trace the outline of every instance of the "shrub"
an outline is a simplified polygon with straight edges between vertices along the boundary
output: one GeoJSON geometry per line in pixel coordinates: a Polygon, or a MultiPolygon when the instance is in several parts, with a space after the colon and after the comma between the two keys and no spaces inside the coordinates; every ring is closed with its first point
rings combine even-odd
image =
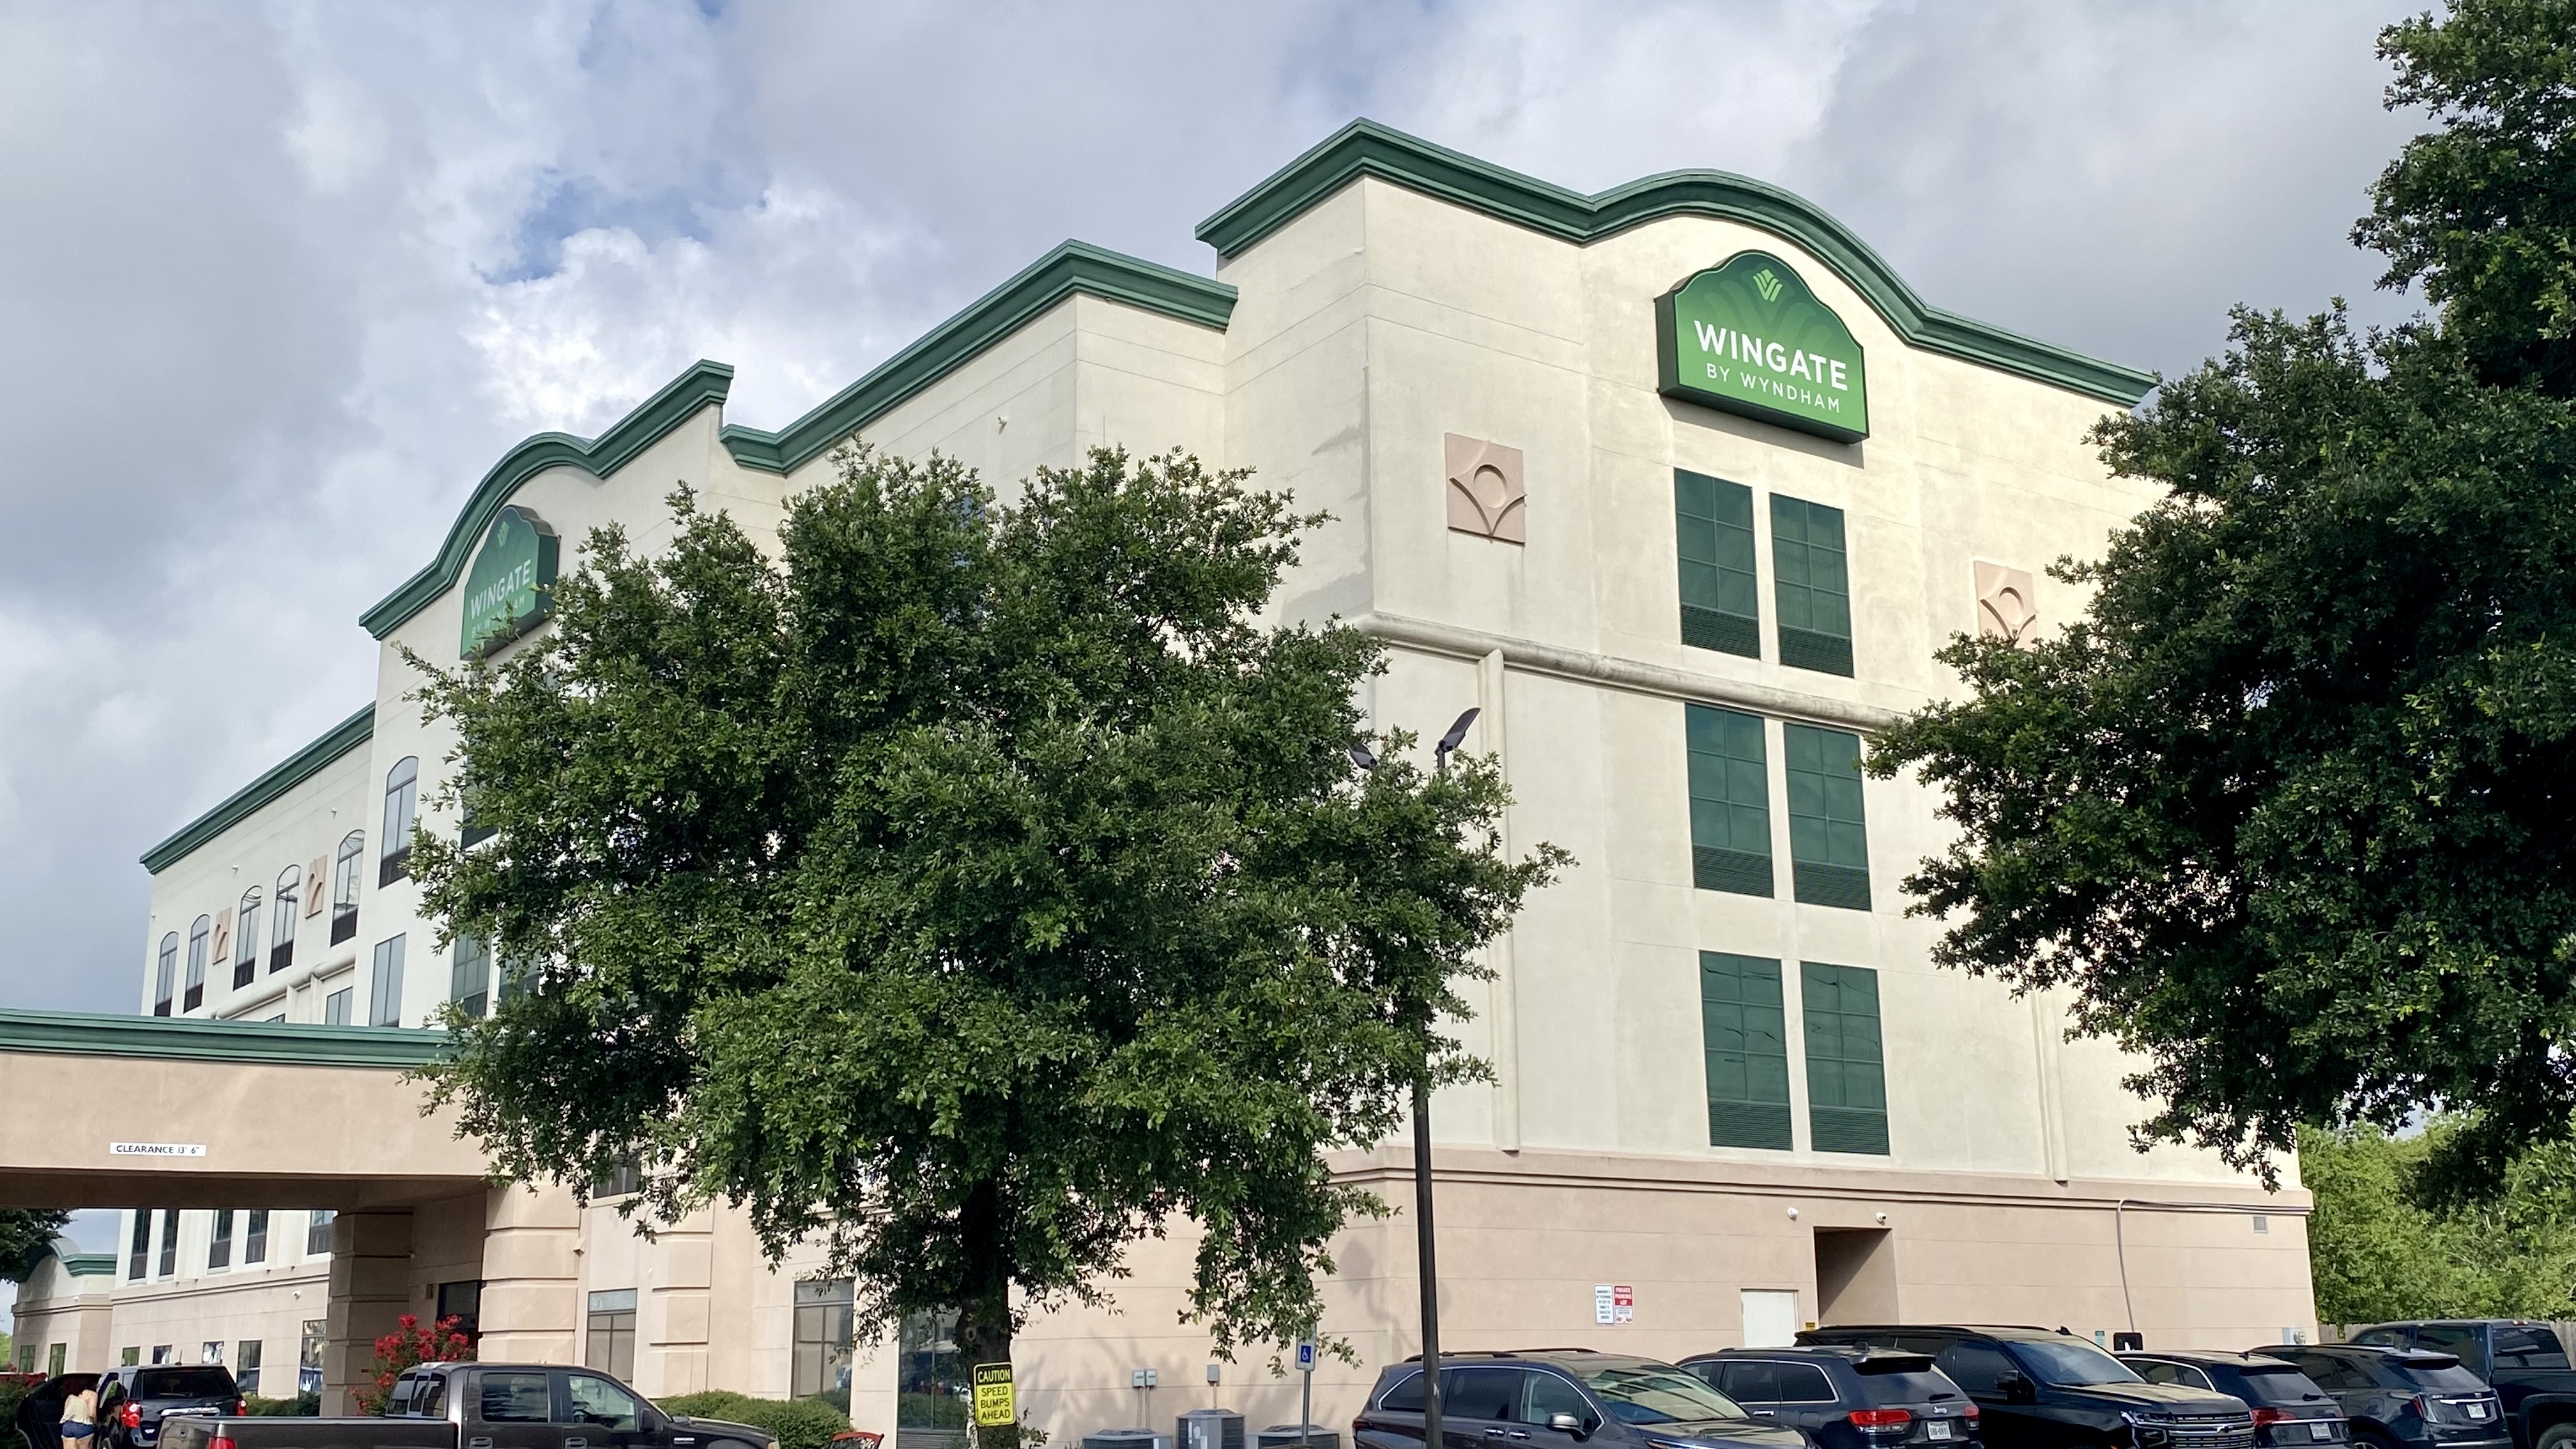
{"type": "Polygon", "coordinates": [[[270,1398],[253,1395],[245,1396],[242,1402],[242,1413],[248,1416],[317,1416],[319,1411],[319,1393],[301,1393],[292,1397],[270,1398]]]}
{"type": "Polygon", "coordinates": [[[824,1449],[831,1437],[851,1428],[847,1412],[817,1400],[763,1400],[727,1390],[714,1390],[662,1399],[658,1404],[666,1413],[731,1421],[763,1429],[777,1439],[780,1449],[824,1449]]]}
{"type": "Polygon", "coordinates": [[[397,1330],[376,1340],[370,1387],[357,1390],[353,1396],[362,1415],[382,1415],[387,1410],[395,1382],[404,1372],[423,1363],[471,1361],[475,1358],[474,1342],[461,1331],[461,1320],[453,1316],[439,1320],[434,1328],[422,1328],[417,1315],[403,1314],[397,1320],[397,1330]]]}

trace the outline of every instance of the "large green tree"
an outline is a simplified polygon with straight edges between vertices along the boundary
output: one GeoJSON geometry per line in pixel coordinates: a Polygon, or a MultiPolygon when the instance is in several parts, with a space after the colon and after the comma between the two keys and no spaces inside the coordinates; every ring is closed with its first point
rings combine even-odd
{"type": "Polygon", "coordinates": [[[2445,1140],[2446,1173],[2491,1186],[2520,1147],[2566,1137],[2576,1096],[2576,694],[2576,427],[2568,368],[2576,199],[2576,2],[2465,0],[2382,35],[2399,75],[2390,103],[2426,106],[2441,124],[2388,167],[2356,238],[2388,251],[2391,283],[2419,283],[2440,312],[2418,325],[2358,335],[2338,308],[2304,321],[2240,311],[2226,356],[2165,385],[2151,405],[2100,430],[2111,467],[2165,487],[2165,499],[2112,539],[2106,557],[2053,571],[2090,600],[2081,618],[2024,646],[1958,639],[1941,655],[1966,681],[1965,698],[1923,711],[1876,742],[1874,769],[1913,769],[1945,793],[1958,842],[1907,882],[1922,908],[1949,918],[1941,959],[2024,987],[2071,986],[2080,1028],[2118,1038],[2147,1060],[2132,1085],[2158,1103],[2142,1135],[2196,1141],[2256,1164],[2291,1146],[2299,1122],[2399,1123],[2426,1107],[2477,1108],[2476,1119],[2445,1140]]]}
{"type": "Polygon", "coordinates": [[[2303,1128],[2299,1135],[2301,1178],[2316,1200],[2307,1226],[2318,1316],[2325,1322],[2351,1325],[2395,1319],[2492,1316],[2550,1318],[2565,1314],[2576,1275],[2576,1146],[2556,1144],[2525,1152],[2512,1164],[2497,1192],[2480,1201],[2461,1203],[2425,1192],[2426,1178],[2463,1124],[2456,1118],[2437,1118],[2420,1133],[2396,1137],[2365,1126],[2334,1130],[2303,1128]]]}
{"type": "Polygon", "coordinates": [[[1314,1324],[1331,1237],[1378,1202],[1331,1179],[1325,1152],[1376,1143],[1397,1125],[1416,1075],[1452,1082],[1478,1070],[1437,1028],[1467,1010],[1452,989],[1559,855],[1504,860],[1495,842],[1506,791],[1487,760],[1425,773],[1395,743],[1373,773],[1351,766],[1378,647],[1348,627],[1267,627],[1259,621],[1312,518],[1180,454],[1139,462],[1105,450],[1000,498],[954,461],[911,462],[858,448],[832,481],[793,498],[772,549],[682,493],[668,549],[643,557],[613,527],[590,536],[586,567],[555,586],[552,630],[497,665],[436,674],[423,696],[459,733],[454,786],[488,843],[418,835],[413,858],[429,910],[504,962],[501,1003],[487,1020],[463,1021],[435,1084],[511,1175],[582,1182],[627,1162],[647,1166],[649,1211],[665,1217],[712,1200],[743,1205],[769,1248],[827,1238],[872,1330],[911,1310],[952,1306],[975,1359],[1006,1360],[1017,1309],[1098,1296],[1134,1242],[1185,1222],[1199,1236],[1192,1304],[1223,1346],[1281,1341],[1314,1324]]]}
{"type": "Polygon", "coordinates": [[[0,1208],[0,1280],[21,1281],[31,1271],[49,1244],[68,1224],[70,1215],[67,1211],[51,1209],[0,1208]]]}

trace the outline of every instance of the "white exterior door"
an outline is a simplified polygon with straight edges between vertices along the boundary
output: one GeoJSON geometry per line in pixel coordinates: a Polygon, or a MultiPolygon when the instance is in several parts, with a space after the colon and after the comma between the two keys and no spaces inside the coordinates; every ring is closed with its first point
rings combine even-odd
{"type": "Polygon", "coordinates": [[[1794,1290],[1741,1290],[1744,1346],[1750,1348],[1791,1346],[1799,1326],[1799,1293],[1794,1290]]]}

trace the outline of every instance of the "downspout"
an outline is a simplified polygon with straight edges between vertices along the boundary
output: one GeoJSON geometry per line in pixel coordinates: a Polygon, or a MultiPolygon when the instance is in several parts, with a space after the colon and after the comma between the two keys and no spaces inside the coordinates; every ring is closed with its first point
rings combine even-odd
{"type": "Polygon", "coordinates": [[[2129,1199],[2122,1197],[2115,1202],[2115,1248],[2129,1332],[2135,1334],[2138,1330],[2125,1256],[2124,1212],[2129,1199]]]}

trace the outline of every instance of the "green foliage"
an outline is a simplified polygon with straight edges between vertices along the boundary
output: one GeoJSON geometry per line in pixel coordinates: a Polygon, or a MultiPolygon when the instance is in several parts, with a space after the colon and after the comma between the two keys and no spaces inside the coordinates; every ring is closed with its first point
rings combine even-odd
{"type": "Polygon", "coordinates": [[[1183,1217],[1203,1228],[1192,1306],[1221,1344],[1283,1341],[1314,1321],[1330,1237],[1375,1199],[1331,1181],[1322,1153],[1376,1142],[1397,1126],[1416,1075],[1453,1082],[1479,1071],[1435,1026],[1468,1010],[1450,988],[1562,854],[1506,862],[1494,842],[1507,792],[1489,760],[1428,774],[1398,754],[1364,778],[1347,761],[1379,649],[1352,629],[1257,626],[1310,518],[1180,454],[1139,462],[1100,450],[1081,469],[1043,470],[1007,505],[952,460],[919,462],[845,452],[838,479],[792,498],[773,554],[681,492],[669,551],[643,559],[614,528],[590,536],[586,568],[556,585],[553,630],[492,667],[435,676],[422,698],[460,732],[455,789],[497,837],[469,852],[422,832],[413,859],[430,911],[532,968],[488,1020],[462,1021],[434,1088],[509,1174],[585,1183],[624,1161],[652,1167],[642,1206],[662,1220],[714,1199],[744,1205],[770,1252],[819,1235],[856,1289],[863,1337],[911,1310],[954,1307],[972,1360],[1006,1359],[1013,1308],[1097,1298],[1130,1243],[1183,1217]]]}
{"type": "Polygon", "coordinates": [[[2516,1159],[2504,1176],[2501,1191],[2482,1202],[2444,1206],[2440,1194],[2428,1194],[2428,1169],[2462,1124],[2443,1118],[2418,1137],[2394,1138],[2370,1128],[2300,1132],[2301,1177],[2317,1201],[2308,1228],[2317,1307],[2322,1321],[2351,1324],[2419,1317],[2556,1317],[2565,1314],[2576,1279],[2576,1148],[2557,1143],[2516,1159]]]}
{"type": "Polygon", "coordinates": [[[847,1411],[818,1400],[765,1400],[726,1390],[710,1390],[657,1401],[668,1414],[730,1421],[763,1429],[776,1437],[780,1449],[823,1449],[832,1436],[851,1428],[847,1411]]]}
{"type": "Polygon", "coordinates": [[[51,1209],[0,1208],[0,1280],[21,1281],[36,1265],[51,1242],[68,1224],[70,1215],[67,1211],[51,1209]]]}
{"type": "MultiPolygon", "coordinates": [[[[2492,1188],[2521,1143],[2565,1138],[2576,1101],[2576,1063],[2558,1047],[2576,1027],[2576,571],[2576,418],[2567,399],[2537,385],[2491,386],[2481,376],[2495,336],[2422,326],[2357,337],[2339,310],[2301,322],[2239,311],[2226,356],[2166,385],[2149,409],[2105,424],[2097,437],[2116,472],[2164,484],[2168,496],[2117,536],[2103,561],[2052,570],[2090,597],[2083,617],[2026,647],[1959,638],[1939,655],[1968,683],[1969,698],[1925,710],[1876,742],[1873,770],[1912,768],[1945,793],[1960,839],[1907,882],[1923,910],[1950,918],[1938,959],[2024,987],[2072,986],[2079,1029],[2115,1037],[2148,1061],[2130,1085],[2159,1104],[2142,1137],[2199,1142],[2266,1169],[2303,1121],[2396,1124],[2447,1104],[2477,1104],[2479,1117],[2441,1143],[2448,1178],[2492,1188]]],[[[2482,2],[2453,8],[2457,26],[2539,25],[2549,6],[2482,2]]],[[[2400,56],[2434,55],[2466,30],[2392,30],[2400,56]]],[[[2422,264],[2429,285],[2458,259],[2437,249],[2422,264]]]]}
{"type": "Polygon", "coordinates": [[[17,1410],[28,1394],[43,1381],[41,1376],[28,1376],[0,1371],[0,1444],[23,1449],[23,1436],[19,1435],[15,1427],[17,1410]]]}
{"type": "Polygon", "coordinates": [[[247,1395],[243,1400],[242,1413],[247,1416],[316,1416],[319,1412],[319,1393],[300,1393],[292,1397],[272,1398],[247,1395]]]}

